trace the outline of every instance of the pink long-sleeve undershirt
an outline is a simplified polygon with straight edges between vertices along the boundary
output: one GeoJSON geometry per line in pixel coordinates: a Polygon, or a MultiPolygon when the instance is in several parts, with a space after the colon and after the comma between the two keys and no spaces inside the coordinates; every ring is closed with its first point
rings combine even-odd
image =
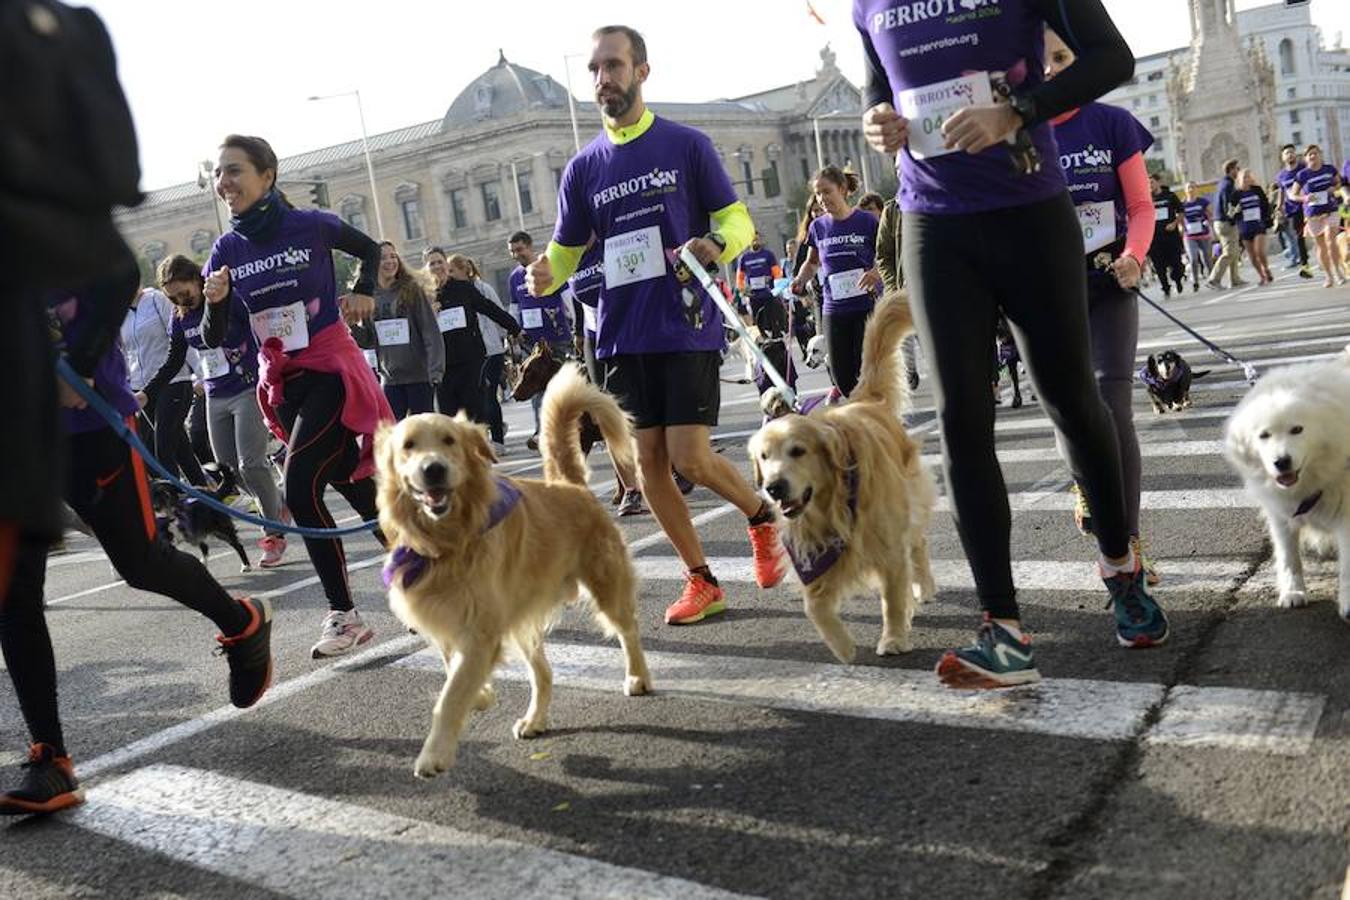
{"type": "Polygon", "coordinates": [[[1150,248],[1155,228],[1155,214],[1145,161],[1142,153],[1136,153],[1117,167],[1117,174],[1120,181],[1126,208],[1127,228],[1125,251],[1142,263],[1150,248]]]}

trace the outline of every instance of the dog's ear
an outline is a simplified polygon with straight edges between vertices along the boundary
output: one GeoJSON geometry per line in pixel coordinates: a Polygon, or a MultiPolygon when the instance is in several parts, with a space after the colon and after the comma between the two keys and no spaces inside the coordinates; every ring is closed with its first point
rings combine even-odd
{"type": "Polygon", "coordinates": [[[394,446],[392,436],[396,426],[393,422],[382,421],[378,426],[374,435],[374,457],[377,471],[382,479],[397,478],[394,466],[394,446]]]}
{"type": "Polygon", "coordinates": [[[1225,439],[1225,455],[1234,466],[1240,470],[1251,472],[1260,470],[1262,466],[1252,435],[1253,428],[1248,417],[1243,417],[1241,409],[1227,424],[1225,439]]]}
{"type": "Polygon", "coordinates": [[[466,426],[462,431],[463,436],[469,445],[471,451],[490,465],[495,464],[498,460],[492,448],[486,428],[470,420],[462,410],[456,416],[454,421],[466,426]]]}
{"type": "Polygon", "coordinates": [[[851,456],[846,438],[842,432],[836,428],[820,422],[817,427],[821,430],[823,441],[831,467],[838,473],[842,473],[852,465],[851,456]]]}
{"type": "Polygon", "coordinates": [[[758,432],[751,437],[747,445],[747,454],[750,461],[752,472],[752,482],[757,491],[763,487],[763,476],[758,461],[760,445],[760,438],[758,432]]]}

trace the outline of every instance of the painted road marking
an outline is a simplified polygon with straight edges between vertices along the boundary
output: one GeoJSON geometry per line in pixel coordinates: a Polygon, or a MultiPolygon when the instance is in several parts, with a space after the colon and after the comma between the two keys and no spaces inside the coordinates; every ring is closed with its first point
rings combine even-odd
{"type": "MultiPolygon", "coordinates": [[[[656,691],[769,708],[955,727],[1021,732],[1103,741],[1129,740],[1138,735],[1148,711],[1169,696],[1164,685],[1077,679],[1046,679],[1041,684],[1006,691],[966,692],[948,690],[929,672],[876,666],[851,666],[790,660],[648,651],[656,691]]],[[[1308,751],[1325,702],[1321,695],[1182,686],[1172,692],[1177,701],[1165,704],[1161,718],[1145,737],[1157,743],[1194,747],[1223,747],[1282,755],[1302,755],[1308,751]]],[[[623,684],[623,664],[618,647],[552,642],[546,647],[556,683],[618,695],[623,684]]],[[[396,661],[394,666],[445,674],[440,653],[429,648],[396,661]]],[[[513,661],[498,676],[515,681],[527,680],[525,666],[513,661]]]]}
{"type": "MultiPolygon", "coordinates": [[[[1141,492],[1141,508],[1151,511],[1168,510],[1256,509],[1260,506],[1243,488],[1225,489],[1166,490],[1141,492]]],[[[1073,510],[1075,502],[1074,496],[1068,492],[1050,494],[1040,493],[1013,493],[1009,495],[1010,508],[1014,511],[1073,510]]],[[[944,495],[939,497],[935,509],[939,511],[951,511],[950,498],[944,495]]]]}
{"type": "MultiPolygon", "coordinates": [[[[1337,321],[1284,329],[1272,333],[1282,335],[1312,334],[1330,331],[1331,335],[1321,338],[1308,339],[1308,345],[1312,345],[1350,339],[1350,322],[1337,321]],[[1337,328],[1342,331],[1337,335],[1337,328]]],[[[1163,349],[1173,347],[1180,341],[1190,342],[1195,340],[1184,332],[1172,331],[1160,338],[1137,343],[1138,350],[1163,349]]],[[[1251,346],[1278,348],[1286,345],[1278,342],[1270,343],[1266,341],[1273,334],[1268,330],[1254,332],[1245,332],[1226,335],[1225,341],[1245,347],[1239,343],[1251,339],[1261,339],[1262,343],[1251,346]]],[[[1209,326],[1201,325],[1196,328],[1203,334],[1209,326]]],[[[1305,346],[1303,342],[1291,342],[1288,346],[1305,346]]],[[[1297,318],[1292,315],[1287,318],[1297,318]]]]}
{"type": "MultiPolygon", "coordinates": [[[[1141,444],[1141,454],[1145,457],[1188,457],[1222,455],[1225,444],[1220,441],[1165,441],[1141,444]]],[[[1062,462],[1062,458],[1055,447],[1042,447],[1044,448],[1002,449],[997,452],[998,460],[1002,463],[1047,462],[1062,462]]],[[[929,453],[922,456],[924,463],[932,465],[941,465],[941,454],[929,453]]]]}
{"type": "MultiPolygon", "coordinates": [[[[1091,592],[1094,596],[1104,590],[1093,559],[1086,558],[1082,561],[1044,560],[1021,560],[1012,562],[1014,582],[1020,590],[1091,592]]],[[[1163,592],[1228,593],[1247,570],[1249,564],[1240,560],[1172,560],[1158,558],[1164,577],[1162,584],[1152,590],[1163,592]]],[[[930,560],[930,565],[939,588],[953,590],[972,590],[975,585],[966,559],[930,560]]],[[[685,569],[679,557],[645,556],[634,560],[639,577],[645,580],[683,580],[685,569]]],[[[749,557],[713,557],[706,561],[720,582],[739,584],[754,584],[753,563],[749,557]]],[[[788,579],[795,582],[795,575],[789,570],[788,579]]]]}
{"type": "Polygon", "coordinates": [[[709,900],[733,900],[742,896],[677,878],[390,814],[382,811],[192,768],[155,764],[89,790],[88,804],[70,813],[65,822],[191,866],[290,897],[403,897],[454,896],[519,900],[524,898],[595,897],[709,900]]]}

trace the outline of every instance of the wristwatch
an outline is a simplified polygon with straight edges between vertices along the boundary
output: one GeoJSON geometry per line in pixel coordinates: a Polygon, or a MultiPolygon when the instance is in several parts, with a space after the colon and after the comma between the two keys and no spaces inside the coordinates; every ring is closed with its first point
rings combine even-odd
{"type": "Polygon", "coordinates": [[[726,241],[723,236],[716,232],[710,232],[705,235],[705,239],[718,246],[719,254],[725,252],[727,245],[726,241]]]}

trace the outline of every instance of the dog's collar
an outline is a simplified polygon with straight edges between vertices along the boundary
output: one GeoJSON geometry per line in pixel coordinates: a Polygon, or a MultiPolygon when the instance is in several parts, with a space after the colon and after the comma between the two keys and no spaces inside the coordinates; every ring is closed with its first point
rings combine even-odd
{"type": "Polygon", "coordinates": [[[1293,513],[1292,518],[1297,518],[1310,512],[1319,502],[1322,498],[1323,492],[1319,491],[1314,494],[1304,499],[1293,513]]]}
{"type": "MultiPolygon", "coordinates": [[[[843,537],[835,535],[817,556],[800,556],[794,551],[790,542],[784,542],[785,547],[802,584],[809,585],[823,576],[835,565],[847,547],[847,542],[843,537]]],[[[845,480],[848,493],[848,509],[851,517],[856,516],[859,487],[857,469],[850,459],[845,480]]]]}
{"type": "MultiPolygon", "coordinates": [[[[399,578],[400,586],[405,589],[413,585],[424,575],[430,560],[408,546],[397,546],[391,553],[382,571],[382,579],[386,588],[392,587],[395,579],[399,578]]],[[[496,475],[497,496],[490,509],[488,519],[481,532],[486,533],[499,524],[514,510],[521,498],[521,491],[507,478],[496,475]]]]}

